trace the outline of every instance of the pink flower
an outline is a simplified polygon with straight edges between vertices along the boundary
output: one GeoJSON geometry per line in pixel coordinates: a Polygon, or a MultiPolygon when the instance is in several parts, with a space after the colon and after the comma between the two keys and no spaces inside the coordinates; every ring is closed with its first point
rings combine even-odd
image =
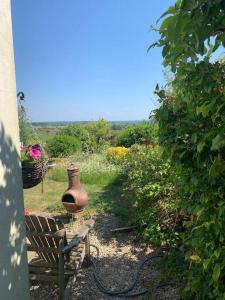
{"type": "Polygon", "coordinates": [[[28,150],[28,147],[22,146],[20,147],[21,151],[25,151],[28,150]]]}
{"type": "Polygon", "coordinates": [[[29,215],[29,210],[26,208],[24,208],[24,214],[25,216],[29,215]]]}
{"type": "Polygon", "coordinates": [[[41,151],[40,150],[32,149],[29,151],[29,156],[33,158],[38,159],[41,157],[41,151]]]}

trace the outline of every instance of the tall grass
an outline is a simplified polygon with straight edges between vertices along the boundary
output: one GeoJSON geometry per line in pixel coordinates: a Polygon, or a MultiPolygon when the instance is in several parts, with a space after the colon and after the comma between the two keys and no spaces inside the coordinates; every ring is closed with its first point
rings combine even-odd
{"type": "Polygon", "coordinates": [[[113,171],[117,171],[120,169],[119,166],[114,165],[109,163],[106,158],[106,154],[104,153],[91,153],[93,154],[78,152],[72,156],[65,158],[60,162],[57,164],[59,168],[66,168],[71,164],[73,164],[80,168],[81,172],[96,172],[113,171]]]}
{"type": "Polygon", "coordinates": [[[72,163],[80,168],[81,176],[81,184],[98,185],[106,185],[112,183],[116,178],[120,169],[120,167],[109,163],[106,159],[105,153],[95,153],[91,154],[85,153],[78,153],[57,163],[57,167],[49,172],[48,178],[53,181],[60,182],[67,182],[68,180],[66,168],[72,163]]]}
{"type": "MultiPolygon", "coordinates": [[[[118,172],[114,171],[83,171],[85,172],[81,172],[81,183],[83,184],[96,185],[106,185],[111,183],[115,180],[118,175],[118,172]]],[[[65,168],[56,168],[49,173],[48,178],[49,179],[53,181],[60,182],[67,182],[68,180],[67,172],[65,168]]]]}

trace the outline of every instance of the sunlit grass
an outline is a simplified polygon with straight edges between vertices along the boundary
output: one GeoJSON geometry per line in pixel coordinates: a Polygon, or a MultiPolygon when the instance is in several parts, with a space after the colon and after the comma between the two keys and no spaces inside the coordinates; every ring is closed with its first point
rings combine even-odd
{"type": "MultiPolygon", "coordinates": [[[[30,211],[36,212],[40,211],[59,212],[66,213],[63,206],[61,202],[61,198],[63,194],[67,188],[67,182],[58,182],[47,179],[44,183],[44,190],[43,194],[41,184],[31,189],[24,190],[24,195],[25,207],[30,211]]],[[[89,185],[85,184],[84,186],[88,193],[89,199],[89,204],[87,209],[95,210],[96,208],[95,204],[98,197],[104,190],[104,186],[89,185]]]]}
{"type": "MultiPolygon", "coordinates": [[[[118,175],[118,172],[114,171],[97,171],[93,170],[95,171],[85,171],[81,172],[81,184],[85,184],[106,185],[114,181],[118,175]]],[[[68,181],[68,177],[67,172],[65,168],[56,168],[53,170],[49,172],[48,178],[52,180],[52,181],[61,182],[66,182],[68,181]]]]}

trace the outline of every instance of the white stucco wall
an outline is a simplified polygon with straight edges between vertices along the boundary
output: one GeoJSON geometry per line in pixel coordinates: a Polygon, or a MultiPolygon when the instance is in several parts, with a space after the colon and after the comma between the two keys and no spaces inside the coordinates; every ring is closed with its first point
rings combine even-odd
{"type": "Polygon", "coordinates": [[[17,108],[14,58],[12,36],[11,13],[10,0],[0,0],[0,300],[24,300],[29,299],[28,294],[28,284],[27,263],[24,245],[25,239],[22,186],[19,153],[19,137],[17,108]]]}

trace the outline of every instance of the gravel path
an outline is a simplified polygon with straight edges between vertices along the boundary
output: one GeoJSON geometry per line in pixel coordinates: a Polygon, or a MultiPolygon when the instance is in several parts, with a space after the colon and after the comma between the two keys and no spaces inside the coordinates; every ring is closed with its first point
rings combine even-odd
{"type": "MultiPolygon", "coordinates": [[[[136,237],[135,232],[123,233],[119,233],[113,236],[109,230],[126,225],[119,218],[113,215],[105,214],[98,214],[92,217],[95,219],[95,224],[90,236],[91,243],[99,248],[100,252],[98,267],[99,275],[106,288],[113,290],[120,290],[128,287],[132,281],[137,266],[140,261],[150,255],[154,255],[153,249],[147,244],[136,237]]],[[[177,290],[171,287],[162,288],[142,296],[136,296],[131,298],[119,297],[113,297],[102,294],[98,289],[93,278],[93,266],[87,268],[83,267],[71,292],[71,296],[70,300],[106,300],[131,299],[138,300],[142,299],[163,300],[178,300],[177,290]]],[[[148,262],[143,268],[136,287],[132,292],[137,292],[147,288],[150,290],[152,285],[159,275],[159,271],[157,271],[152,263],[148,262]]],[[[57,287],[46,285],[45,286],[32,288],[31,295],[31,299],[46,299],[50,300],[57,299],[57,287]]],[[[96,250],[91,247],[91,255],[96,258],[96,250]]],[[[82,219],[76,220],[76,226],[82,223],[82,219]]]]}

